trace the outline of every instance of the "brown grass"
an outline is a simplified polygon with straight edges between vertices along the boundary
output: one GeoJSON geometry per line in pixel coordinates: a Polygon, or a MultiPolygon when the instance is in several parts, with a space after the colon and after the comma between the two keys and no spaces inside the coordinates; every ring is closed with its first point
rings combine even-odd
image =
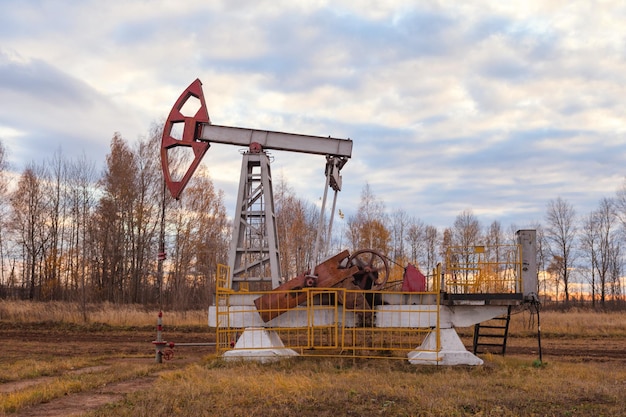
{"type": "MultiPolygon", "coordinates": [[[[606,312],[576,309],[565,311],[540,311],[540,317],[542,333],[546,336],[557,337],[626,337],[626,312],[622,311],[606,312]]],[[[15,323],[33,323],[50,322],[72,324],[84,324],[82,308],[78,303],[13,301],[0,300],[0,320],[15,323]]],[[[143,326],[155,326],[158,310],[144,307],[140,305],[116,305],[109,303],[87,305],[87,323],[100,323],[116,327],[143,326]]],[[[163,323],[172,326],[207,326],[207,310],[177,311],[164,311],[163,313],[163,323]]],[[[511,335],[535,337],[537,330],[537,315],[531,315],[527,310],[513,312],[510,328],[511,335]]],[[[461,333],[473,332],[473,328],[462,329],[461,333]]]]}
{"type": "Polygon", "coordinates": [[[211,359],[161,377],[152,391],[132,395],[123,403],[101,409],[90,416],[166,416],[177,415],[210,416],[274,416],[278,417],[373,416],[571,416],[626,415],[626,404],[621,400],[626,384],[626,369],[605,364],[577,363],[557,363],[535,368],[528,360],[490,356],[485,367],[420,367],[403,363],[383,361],[365,361],[356,363],[351,361],[298,359],[267,365],[252,363],[226,363],[218,359],[211,359]]]}
{"type": "Polygon", "coordinates": [[[79,357],[66,358],[64,357],[54,357],[52,358],[27,358],[14,361],[10,363],[3,363],[0,369],[0,383],[5,382],[36,378],[44,376],[48,376],[57,375],[67,371],[92,365],[96,363],[93,358],[79,357]]]}
{"type": "MultiPolygon", "coordinates": [[[[551,338],[610,337],[626,337],[626,311],[603,312],[599,311],[573,309],[569,311],[541,311],[539,318],[542,336],[551,338]]],[[[512,312],[510,327],[510,335],[514,337],[537,337],[537,316],[526,310],[512,312]]],[[[471,336],[473,332],[473,327],[457,329],[460,335],[471,336]]]]}
{"type": "MultiPolygon", "coordinates": [[[[179,370],[162,372],[152,390],[129,394],[124,401],[106,406],[89,415],[94,416],[273,416],[278,417],[377,416],[626,416],[626,403],[622,400],[626,387],[626,361],[618,358],[592,359],[550,357],[547,363],[539,364],[534,357],[484,355],[485,365],[477,367],[440,367],[411,365],[405,361],[297,358],[267,365],[245,362],[227,362],[211,356],[179,370]]],[[[0,396],[0,415],[22,409],[25,405],[43,402],[74,392],[87,391],[103,384],[156,371],[154,365],[119,365],[97,375],[65,375],[67,369],[92,365],[94,358],[87,356],[45,362],[47,355],[40,360],[29,358],[3,363],[5,369],[0,376],[5,382],[51,375],[53,380],[17,392],[0,396]]],[[[542,334],[549,339],[598,339],[621,343],[626,336],[626,312],[605,313],[580,310],[541,312],[542,334]]],[[[80,305],[57,303],[37,303],[0,301],[0,320],[15,323],[51,322],[77,324],[83,323],[80,305]]],[[[89,305],[89,320],[93,323],[102,323],[119,328],[155,325],[157,311],[143,309],[139,306],[102,305],[89,305]]],[[[164,322],[171,326],[206,326],[206,311],[186,312],[164,312],[164,322]]],[[[512,316],[511,331],[513,337],[536,337],[536,317],[524,312],[512,316]]]]}
{"type": "Polygon", "coordinates": [[[0,413],[15,412],[25,407],[46,402],[59,397],[75,393],[91,390],[95,388],[104,386],[110,383],[129,379],[147,375],[152,371],[154,371],[155,365],[140,365],[123,363],[125,364],[116,364],[108,368],[106,372],[88,373],[73,373],[60,375],[52,378],[19,391],[0,394],[0,413]]]}
{"type": "MultiPolygon", "coordinates": [[[[131,326],[154,326],[157,319],[158,309],[148,309],[140,305],[117,305],[109,303],[90,304],[86,306],[86,312],[87,322],[85,322],[82,308],[79,303],[56,302],[37,302],[0,300],[0,321],[6,321],[14,323],[27,323],[50,322],[72,324],[103,323],[112,326],[126,327],[131,326]]],[[[181,311],[163,311],[163,312],[164,321],[182,326],[188,326],[207,325],[207,310],[181,311]]]]}

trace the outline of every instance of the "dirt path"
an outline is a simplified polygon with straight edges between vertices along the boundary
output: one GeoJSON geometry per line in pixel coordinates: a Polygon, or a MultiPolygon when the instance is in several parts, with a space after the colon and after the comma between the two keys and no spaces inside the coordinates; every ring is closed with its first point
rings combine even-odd
{"type": "MultiPolygon", "coordinates": [[[[2,323],[0,327],[0,332],[5,348],[0,359],[0,364],[28,360],[44,361],[51,358],[77,357],[81,356],[102,358],[103,364],[69,371],[65,374],[105,373],[115,364],[121,362],[151,366],[156,364],[154,348],[152,342],[156,337],[155,332],[145,329],[131,330],[81,331],[73,329],[49,328],[43,325],[13,326],[2,323]]],[[[108,384],[90,391],[71,394],[40,404],[22,409],[13,415],[26,417],[45,416],[78,416],[107,404],[123,400],[126,395],[143,390],[148,390],[161,373],[179,369],[190,363],[200,361],[202,357],[215,352],[213,347],[197,347],[191,348],[182,347],[174,349],[174,358],[157,366],[156,371],[146,376],[108,384]]],[[[207,331],[174,331],[164,334],[166,340],[177,342],[196,342],[209,343],[214,341],[214,335],[207,327],[207,331]]],[[[0,383],[0,395],[14,393],[55,380],[55,375],[0,383]]]]}
{"type": "Polygon", "coordinates": [[[88,411],[96,409],[107,404],[123,400],[125,395],[135,392],[149,389],[158,376],[153,376],[124,381],[108,385],[97,390],[70,395],[54,400],[50,402],[27,408],[16,414],[16,416],[27,417],[44,417],[79,416],[88,411]]]}

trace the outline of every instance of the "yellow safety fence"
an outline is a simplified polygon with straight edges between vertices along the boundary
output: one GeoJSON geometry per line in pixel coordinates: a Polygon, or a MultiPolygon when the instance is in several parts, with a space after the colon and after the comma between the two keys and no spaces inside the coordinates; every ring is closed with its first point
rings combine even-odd
{"type": "MultiPolygon", "coordinates": [[[[439,335],[440,291],[414,293],[394,291],[357,291],[340,288],[304,288],[296,291],[236,292],[227,288],[228,268],[222,265],[218,268],[217,305],[217,353],[222,354],[230,350],[238,350],[237,341],[245,329],[249,331],[270,331],[278,337],[286,349],[290,349],[302,356],[406,359],[408,353],[419,348],[429,334],[433,333],[436,343],[422,350],[436,352],[440,350],[439,335]],[[277,298],[300,297],[305,300],[295,308],[285,309],[278,304],[258,310],[253,300],[270,293],[277,298]],[[266,323],[262,321],[261,316],[276,317],[266,323]]],[[[245,350],[265,348],[263,346],[249,347],[245,350]]]]}
{"type": "Polygon", "coordinates": [[[522,287],[521,262],[521,247],[517,245],[498,245],[490,246],[449,247],[446,252],[446,258],[444,274],[444,291],[455,294],[490,293],[513,293],[520,292],[522,287]]]}

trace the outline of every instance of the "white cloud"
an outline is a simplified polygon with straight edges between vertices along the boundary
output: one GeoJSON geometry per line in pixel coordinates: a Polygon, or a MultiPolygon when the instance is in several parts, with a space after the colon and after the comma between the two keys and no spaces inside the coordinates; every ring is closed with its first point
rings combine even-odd
{"type": "MultiPolygon", "coordinates": [[[[436,225],[449,225],[460,211],[469,209],[489,220],[503,219],[520,224],[542,219],[546,201],[559,195],[569,197],[582,213],[594,207],[599,196],[610,196],[621,183],[623,159],[626,155],[626,115],[625,7],[618,2],[550,1],[461,3],[398,1],[375,2],[365,7],[361,1],[192,1],[124,2],[124,6],[95,0],[46,2],[8,0],[0,4],[0,128],[0,135],[14,157],[25,161],[41,158],[60,146],[65,152],[83,147],[100,164],[115,130],[131,141],[148,131],[151,122],[165,118],[178,95],[196,78],[202,79],[211,121],[220,124],[354,139],[354,156],[344,169],[343,212],[355,210],[362,188],[367,180],[389,208],[401,208],[436,225]]],[[[284,173],[299,194],[313,200],[321,196],[323,159],[276,153],[272,171],[284,173]]],[[[234,198],[241,159],[236,149],[212,146],[205,158],[213,179],[234,198]]]]}

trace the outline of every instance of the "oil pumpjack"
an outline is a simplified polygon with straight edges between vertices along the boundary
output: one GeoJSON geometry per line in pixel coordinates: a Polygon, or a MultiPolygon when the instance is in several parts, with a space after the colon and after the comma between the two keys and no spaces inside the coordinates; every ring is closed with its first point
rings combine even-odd
{"type": "MultiPolygon", "coordinates": [[[[337,197],[342,185],[341,170],[352,155],[352,140],[216,125],[210,122],[200,80],[195,80],[180,96],[171,110],[164,128],[161,147],[161,160],[166,185],[174,198],[178,199],[212,142],[248,148],[243,154],[236,209],[233,220],[233,234],[229,255],[229,275],[225,285],[230,292],[227,307],[217,305],[209,307],[209,326],[216,327],[226,325],[246,329],[237,343],[242,348],[226,352],[224,356],[265,357],[269,355],[296,355],[295,351],[286,348],[271,329],[305,326],[312,321],[308,313],[296,307],[304,300],[295,298],[286,301],[281,291],[311,287],[327,288],[332,287],[368,290],[382,288],[389,274],[385,256],[366,249],[351,255],[345,250],[318,264],[320,256],[326,256],[326,250],[321,248],[328,189],[335,191],[326,235],[330,236],[337,197]],[[268,150],[277,150],[326,156],[326,181],[312,263],[309,270],[286,282],[281,279],[276,221],[268,150]],[[174,153],[180,148],[193,151],[193,160],[185,171],[176,176],[172,169],[177,163],[174,153]],[[275,294],[270,293],[259,297],[259,291],[278,290],[275,294]]],[[[388,294],[383,304],[371,305],[375,327],[396,328],[422,327],[439,329],[428,335],[421,345],[407,355],[410,363],[478,365],[483,362],[464,347],[454,328],[476,324],[504,314],[514,305],[522,304],[537,297],[536,255],[535,230],[519,230],[517,236],[520,253],[520,278],[508,292],[469,294],[449,292],[442,286],[442,298],[415,294],[388,294]],[[422,311],[437,310],[437,315],[416,314],[414,305],[422,305],[422,311]]],[[[344,326],[358,326],[359,315],[345,314],[341,319],[344,326]]],[[[342,302],[360,310],[367,299],[357,296],[342,302]]],[[[337,321],[337,317],[316,317],[314,322],[337,321]]]]}
{"type": "Polygon", "coordinates": [[[233,237],[229,253],[229,266],[231,271],[228,287],[234,290],[244,287],[250,290],[269,290],[281,285],[279,254],[270,163],[267,151],[275,150],[326,156],[326,181],[314,257],[315,262],[320,255],[320,245],[328,187],[334,190],[333,207],[328,228],[332,228],[332,215],[342,183],[340,171],[351,156],[353,144],[351,140],[236,127],[220,126],[210,122],[200,80],[196,79],[183,93],[176,102],[169,115],[164,128],[161,149],[161,161],[166,184],[173,197],[178,199],[209,147],[211,143],[234,145],[240,147],[248,147],[243,156],[236,208],[233,223],[233,237]],[[181,147],[193,149],[194,158],[182,178],[174,178],[170,168],[173,164],[171,152],[181,147]],[[172,132],[179,132],[182,125],[182,136],[176,139],[172,132]],[[190,114],[185,114],[185,108],[198,109],[190,114]]]}

